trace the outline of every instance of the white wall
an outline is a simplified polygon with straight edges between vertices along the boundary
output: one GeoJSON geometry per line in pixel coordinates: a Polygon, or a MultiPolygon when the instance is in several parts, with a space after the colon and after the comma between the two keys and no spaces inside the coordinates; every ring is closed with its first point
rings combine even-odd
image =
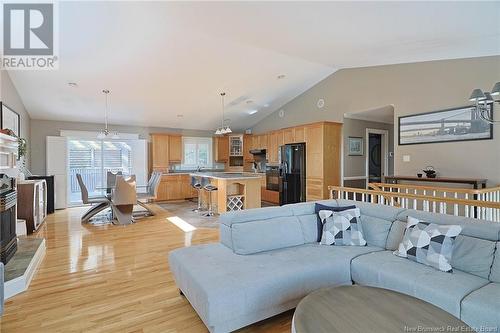
{"type": "Polygon", "coordinates": [[[11,109],[16,112],[20,115],[20,137],[27,139],[28,145],[28,153],[26,157],[26,165],[29,169],[30,163],[31,138],[30,135],[31,120],[29,115],[25,108],[23,103],[18,93],[16,88],[10,78],[8,72],[4,70],[0,70],[0,82],[1,80],[0,89],[0,100],[4,103],[11,109]]]}

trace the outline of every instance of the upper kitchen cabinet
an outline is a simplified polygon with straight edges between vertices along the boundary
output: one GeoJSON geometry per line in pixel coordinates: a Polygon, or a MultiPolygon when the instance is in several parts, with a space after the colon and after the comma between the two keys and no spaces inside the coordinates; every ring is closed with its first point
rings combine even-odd
{"type": "Polygon", "coordinates": [[[181,163],[182,159],[182,136],[178,135],[170,135],[169,138],[169,162],[172,163],[181,163]]]}
{"type": "Polygon", "coordinates": [[[285,144],[295,143],[294,136],[294,129],[292,128],[287,128],[282,130],[283,133],[284,143],[285,144]]]}
{"type": "Polygon", "coordinates": [[[305,127],[303,126],[298,126],[300,127],[295,127],[293,130],[294,138],[294,142],[296,143],[300,143],[305,142],[305,127]]]}
{"type": "Polygon", "coordinates": [[[268,147],[268,135],[266,134],[262,134],[258,136],[259,138],[258,143],[259,141],[259,149],[267,149],[268,147]]]}
{"type": "Polygon", "coordinates": [[[219,163],[224,163],[228,162],[229,158],[229,137],[227,136],[220,136],[215,138],[216,148],[215,153],[216,151],[215,161],[219,163]]]}
{"type": "Polygon", "coordinates": [[[230,135],[229,138],[229,152],[230,156],[243,156],[243,135],[230,135]]]}
{"type": "Polygon", "coordinates": [[[243,137],[243,151],[244,161],[247,162],[252,162],[254,159],[253,155],[250,152],[250,150],[254,148],[253,145],[253,137],[254,136],[245,134],[243,137]]]}
{"type": "Polygon", "coordinates": [[[151,134],[152,167],[153,171],[168,171],[169,165],[169,135],[163,134],[151,134]]]}
{"type": "Polygon", "coordinates": [[[278,163],[278,138],[281,134],[283,132],[279,131],[275,131],[268,134],[267,156],[267,159],[269,163],[278,163]]]}

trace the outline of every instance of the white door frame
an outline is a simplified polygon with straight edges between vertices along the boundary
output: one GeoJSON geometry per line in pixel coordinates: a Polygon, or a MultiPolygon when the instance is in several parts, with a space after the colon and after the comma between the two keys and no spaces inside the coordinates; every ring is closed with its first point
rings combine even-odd
{"type": "Polygon", "coordinates": [[[365,141],[365,168],[366,184],[368,187],[369,177],[369,133],[378,134],[382,134],[382,152],[381,152],[384,165],[382,172],[382,177],[388,175],[388,151],[389,153],[388,141],[389,131],[387,130],[378,129],[366,128],[365,141]]]}

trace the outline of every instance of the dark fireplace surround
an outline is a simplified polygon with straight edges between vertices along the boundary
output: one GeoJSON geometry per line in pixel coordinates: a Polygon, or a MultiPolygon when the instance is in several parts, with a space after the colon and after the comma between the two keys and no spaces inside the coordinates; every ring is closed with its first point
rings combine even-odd
{"type": "Polygon", "coordinates": [[[0,260],[5,266],[17,250],[16,225],[16,213],[17,195],[15,183],[15,179],[0,173],[0,260]]]}

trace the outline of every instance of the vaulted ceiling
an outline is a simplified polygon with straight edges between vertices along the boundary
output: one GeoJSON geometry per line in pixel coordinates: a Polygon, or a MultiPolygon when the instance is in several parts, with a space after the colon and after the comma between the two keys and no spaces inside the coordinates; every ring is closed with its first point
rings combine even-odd
{"type": "Polygon", "coordinates": [[[226,118],[230,119],[233,128],[242,129],[250,127],[290,100],[341,68],[483,56],[500,54],[500,2],[182,2],[59,2],[59,69],[54,71],[11,71],[10,75],[31,117],[37,119],[103,122],[104,98],[102,89],[111,89],[109,122],[116,124],[171,127],[193,129],[214,129],[221,122],[221,104],[219,92],[226,91],[226,118]],[[76,82],[78,87],[70,87],[67,82],[76,82]]]}

